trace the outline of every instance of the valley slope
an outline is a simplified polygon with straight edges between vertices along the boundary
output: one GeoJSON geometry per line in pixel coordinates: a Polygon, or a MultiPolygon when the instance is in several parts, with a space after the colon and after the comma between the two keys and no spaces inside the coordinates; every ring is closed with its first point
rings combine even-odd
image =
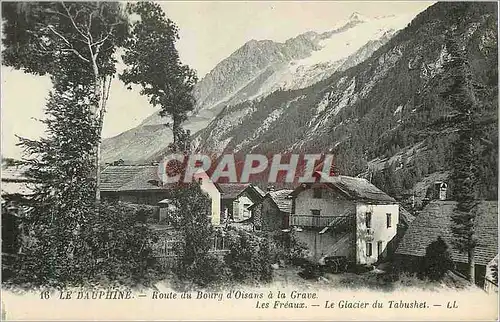
{"type": "Polygon", "coordinates": [[[434,5],[418,15],[410,24],[363,62],[347,70],[337,72],[327,79],[303,89],[275,91],[267,97],[226,107],[206,128],[198,133],[195,141],[200,152],[276,153],[280,152],[335,153],[337,172],[342,174],[370,176],[379,187],[393,195],[399,195],[427,177],[443,179],[449,174],[453,142],[455,138],[453,127],[437,131],[433,124],[442,118],[453,114],[455,108],[447,103],[444,95],[450,76],[459,71],[445,64],[452,58],[446,43],[446,35],[453,33],[454,41],[465,50],[475,93],[482,111],[491,122],[484,136],[488,142],[478,163],[481,169],[481,195],[486,198],[497,198],[497,184],[498,125],[497,121],[498,101],[497,11],[494,3],[442,3],[434,5]]]}
{"type": "MultiPolygon", "coordinates": [[[[227,106],[264,97],[277,90],[304,88],[329,77],[336,72],[345,70],[363,61],[409,23],[415,15],[389,16],[368,18],[354,12],[347,20],[334,23],[331,31],[320,33],[310,31],[281,43],[268,40],[251,40],[221,62],[195,86],[194,95],[197,102],[195,110],[184,125],[193,134],[204,128],[227,106]]],[[[171,131],[163,125],[169,121],[155,113],[142,122],[139,126],[112,138],[104,139],[102,147],[102,162],[111,162],[122,159],[129,163],[141,163],[156,159],[160,155],[172,140],[171,131]]]]}

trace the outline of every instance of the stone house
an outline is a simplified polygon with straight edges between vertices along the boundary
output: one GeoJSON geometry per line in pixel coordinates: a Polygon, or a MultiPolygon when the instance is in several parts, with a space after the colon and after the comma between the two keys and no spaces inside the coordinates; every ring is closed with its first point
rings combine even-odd
{"type": "Polygon", "coordinates": [[[2,253],[9,254],[13,254],[22,253],[23,247],[28,241],[26,237],[26,230],[22,222],[22,218],[30,211],[29,207],[20,205],[20,201],[29,199],[32,195],[36,184],[33,180],[26,177],[25,172],[26,170],[24,166],[6,166],[2,165],[1,176],[1,191],[2,221],[2,253]]]}
{"type": "Polygon", "coordinates": [[[143,204],[155,206],[162,200],[169,197],[169,190],[162,186],[158,174],[158,166],[154,165],[110,165],[104,167],[101,172],[101,197],[103,200],[127,202],[138,204],[143,204]]]}
{"type": "MultiPolygon", "coordinates": [[[[467,254],[458,252],[452,245],[453,235],[451,230],[452,222],[451,218],[455,211],[457,202],[449,200],[432,200],[416,215],[415,219],[411,224],[402,239],[396,251],[396,260],[399,266],[404,270],[415,272],[420,268],[428,245],[441,237],[448,245],[451,257],[455,264],[455,269],[464,275],[468,275],[468,259],[467,254]]],[[[481,287],[486,286],[487,272],[488,268],[498,254],[498,201],[481,201],[477,207],[477,215],[475,219],[475,236],[478,242],[475,252],[475,263],[476,283],[481,287]]]]}
{"type": "Polygon", "coordinates": [[[260,202],[264,196],[264,192],[256,186],[250,183],[243,184],[233,183],[217,183],[216,185],[221,194],[220,198],[221,200],[221,215],[222,217],[221,222],[231,221],[236,222],[241,222],[250,218],[251,214],[250,207],[256,203],[260,202]]]}
{"type": "Polygon", "coordinates": [[[260,202],[257,203],[250,207],[250,210],[252,214],[252,219],[251,221],[255,230],[273,231],[289,229],[290,217],[292,202],[290,198],[288,197],[292,190],[278,190],[276,191],[268,191],[260,202]]]}
{"type": "MultiPolygon", "coordinates": [[[[101,173],[101,198],[109,200],[149,205],[158,207],[158,214],[159,220],[165,216],[170,206],[168,201],[171,197],[171,191],[174,187],[171,185],[163,185],[160,181],[157,165],[109,165],[104,168],[101,173]]],[[[212,182],[206,173],[201,171],[193,175],[194,181],[199,183],[201,188],[211,200],[211,220],[213,225],[220,225],[221,199],[221,192],[217,185],[212,182]]]]}
{"type": "Polygon", "coordinates": [[[311,259],[315,261],[327,256],[340,256],[345,257],[350,261],[359,264],[374,264],[388,255],[388,246],[396,234],[400,223],[399,212],[399,206],[395,199],[386,194],[365,179],[345,176],[327,176],[317,170],[316,174],[318,179],[315,183],[303,184],[295,189],[290,195],[293,201],[289,224],[296,229],[298,239],[308,245],[311,252],[311,259]]]}

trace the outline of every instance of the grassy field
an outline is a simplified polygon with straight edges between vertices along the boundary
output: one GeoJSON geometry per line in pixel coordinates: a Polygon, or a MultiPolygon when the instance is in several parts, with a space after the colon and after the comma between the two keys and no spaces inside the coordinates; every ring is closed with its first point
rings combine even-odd
{"type": "Polygon", "coordinates": [[[357,289],[362,288],[377,291],[393,291],[408,288],[414,288],[431,291],[445,289],[459,289],[474,288],[464,279],[450,272],[446,274],[442,281],[438,282],[433,282],[426,280],[422,280],[411,274],[405,273],[401,274],[396,280],[390,280],[385,272],[377,269],[367,272],[358,274],[352,273],[342,273],[336,274],[324,273],[321,277],[314,279],[305,279],[299,276],[300,267],[290,266],[281,268],[275,270],[272,285],[278,287],[286,287],[297,286],[303,289],[357,289]]]}
{"type": "MultiPolygon", "coordinates": [[[[462,278],[450,272],[439,282],[433,282],[426,280],[422,280],[411,274],[405,273],[401,274],[397,279],[389,279],[387,274],[384,271],[376,269],[365,273],[340,273],[336,274],[326,273],[322,274],[319,278],[305,279],[299,275],[303,268],[292,265],[288,265],[273,270],[273,280],[270,284],[252,283],[232,283],[225,285],[219,285],[216,289],[256,287],[274,288],[279,289],[290,288],[294,288],[302,290],[332,290],[332,289],[349,291],[350,290],[367,290],[379,292],[387,292],[404,291],[410,289],[414,290],[431,291],[454,290],[477,289],[462,278]]],[[[172,287],[177,288],[173,279],[169,278],[161,282],[161,287],[172,287]]],[[[182,288],[191,289],[197,289],[196,285],[189,285],[185,284],[182,288]]]]}

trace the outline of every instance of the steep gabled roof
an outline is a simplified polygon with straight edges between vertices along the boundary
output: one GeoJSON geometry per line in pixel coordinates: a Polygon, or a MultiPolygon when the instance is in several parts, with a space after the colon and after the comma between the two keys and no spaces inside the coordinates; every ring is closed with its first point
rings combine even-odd
{"type": "MultiPolygon", "coordinates": [[[[416,217],[403,237],[396,251],[397,254],[416,256],[424,256],[427,246],[441,236],[447,243],[453,260],[457,262],[468,263],[467,254],[457,252],[452,246],[453,235],[451,231],[452,222],[451,217],[454,212],[457,203],[454,201],[433,201],[426,206],[416,217]]],[[[478,245],[475,251],[475,260],[477,264],[486,265],[498,254],[498,206],[497,201],[483,201],[478,205],[475,229],[475,234],[478,241],[478,245]]]]}
{"type": "Polygon", "coordinates": [[[278,208],[281,212],[289,213],[291,212],[292,204],[292,200],[288,198],[288,197],[293,190],[279,190],[275,191],[272,191],[267,194],[265,198],[270,198],[278,208]]]}
{"type": "Polygon", "coordinates": [[[221,198],[224,199],[234,199],[238,197],[241,193],[247,189],[250,185],[249,183],[245,184],[233,183],[219,183],[217,184],[221,191],[221,198]]]}
{"type": "Polygon", "coordinates": [[[252,185],[254,189],[262,198],[265,197],[266,193],[266,192],[262,190],[262,189],[255,185],[252,185]]]}
{"type": "MultiPolygon", "coordinates": [[[[364,178],[351,177],[338,175],[339,176],[329,176],[319,172],[315,172],[320,176],[321,180],[319,184],[323,184],[339,192],[349,199],[376,203],[397,203],[395,199],[391,197],[364,178]]],[[[292,195],[295,196],[302,191],[310,188],[314,184],[308,183],[310,184],[304,184],[300,186],[293,191],[292,195]]]]}
{"type": "Polygon", "coordinates": [[[399,219],[400,223],[407,227],[415,220],[415,216],[410,213],[409,211],[404,208],[400,206],[399,209],[399,219]]]}
{"type": "Polygon", "coordinates": [[[259,188],[250,183],[243,184],[235,183],[216,183],[217,187],[221,193],[221,199],[236,199],[245,192],[247,192],[253,202],[258,202],[264,197],[265,193],[259,188]]]}
{"type": "Polygon", "coordinates": [[[2,166],[1,173],[1,196],[16,195],[28,196],[33,194],[36,183],[34,180],[29,178],[25,175],[26,167],[21,165],[15,165],[11,166],[2,166]]]}
{"type": "Polygon", "coordinates": [[[109,192],[147,190],[161,190],[165,188],[155,183],[159,181],[158,172],[158,166],[146,165],[122,165],[120,166],[106,166],[101,173],[101,191],[105,192],[109,192]]]}
{"type": "Polygon", "coordinates": [[[27,177],[25,173],[27,171],[27,167],[26,167],[22,165],[14,165],[12,166],[2,166],[1,171],[1,181],[6,182],[33,182],[34,180],[27,177]]]}

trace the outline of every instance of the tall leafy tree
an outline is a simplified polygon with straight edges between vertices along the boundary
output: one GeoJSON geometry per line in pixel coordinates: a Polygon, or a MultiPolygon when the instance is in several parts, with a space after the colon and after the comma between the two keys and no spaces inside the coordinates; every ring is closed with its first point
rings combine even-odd
{"type": "Polygon", "coordinates": [[[128,12],[140,18],[132,24],[131,36],[125,44],[125,53],[122,57],[127,67],[120,76],[126,85],[137,84],[141,86],[141,94],[147,96],[153,106],[161,108],[160,115],[170,117],[172,123],[166,125],[172,128],[173,136],[173,142],[170,147],[174,152],[185,151],[189,148],[189,132],[183,129],[181,125],[187,118],[188,113],[194,109],[195,101],[191,92],[197,80],[195,72],[186,65],[182,64],[175,46],[175,42],[179,38],[177,26],[168,18],[158,4],[151,2],[139,2],[128,6],[128,12]]]}
{"type": "Polygon", "coordinates": [[[154,236],[145,222],[139,222],[140,209],[122,204],[99,203],[99,207],[95,207],[95,181],[93,177],[94,165],[93,149],[99,138],[99,125],[90,112],[92,106],[88,100],[88,92],[93,90],[88,87],[75,87],[61,92],[57,86],[49,95],[46,110],[47,119],[43,120],[47,127],[46,136],[38,140],[21,139],[21,144],[31,157],[23,161],[28,165],[28,176],[37,182],[33,185],[34,193],[26,202],[31,209],[23,220],[23,224],[27,227],[29,244],[24,245],[23,255],[17,263],[16,272],[11,281],[17,286],[47,286],[66,287],[72,285],[83,285],[90,282],[113,283],[132,285],[139,283],[145,284],[154,279],[154,261],[151,250],[151,241],[154,236]]]}
{"type": "MultiPolygon", "coordinates": [[[[100,139],[111,80],[116,71],[114,54],[117,48],[121,46],[127,37],[128,31],[128,21],[122,6],[116,2],[2,2],[2,17],[4,21],[3,56],[3,64],[34,75],[49,75],[60,92],[76,87],[87,87],[92,90],[85,92],[90,108],[88,113],[97,125],[97,132],[100,139]]],[[[97,140],[93,148],[94,161],[95,195],[96,200],[100,200],[99,179],[100,140],[97,140]]]]}

